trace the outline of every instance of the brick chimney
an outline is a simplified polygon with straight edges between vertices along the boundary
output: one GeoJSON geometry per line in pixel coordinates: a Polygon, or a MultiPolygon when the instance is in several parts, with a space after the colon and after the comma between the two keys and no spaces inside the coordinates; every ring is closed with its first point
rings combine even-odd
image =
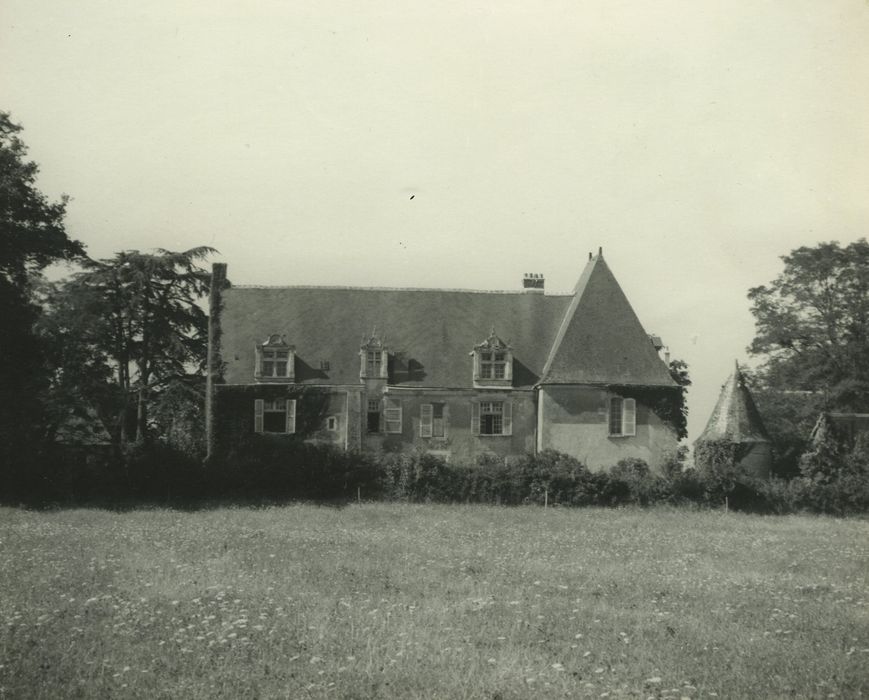
{"type": "Polygon", "coordinates": [[[525,273],[523,280],[523,290],[526,292],[544,293],[544,286],[545,282],[544,275],[540,273],[525,273]]]}

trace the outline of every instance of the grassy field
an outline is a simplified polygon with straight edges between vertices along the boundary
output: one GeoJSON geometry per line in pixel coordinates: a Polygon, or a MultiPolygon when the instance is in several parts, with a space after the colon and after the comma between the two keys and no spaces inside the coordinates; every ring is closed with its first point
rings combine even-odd
{"type": "Polygon", "coordinates": [[[869,694],[869,522],[808,517],[765,518],[713,512],[373,505],[342,508],[299,506],[264,509],[218,509],[189,513],[157,509],[122,514],[85,509],[44,513],[0,508],[0,697],[328,698],[737,697],[856,697],[869,694]]]}

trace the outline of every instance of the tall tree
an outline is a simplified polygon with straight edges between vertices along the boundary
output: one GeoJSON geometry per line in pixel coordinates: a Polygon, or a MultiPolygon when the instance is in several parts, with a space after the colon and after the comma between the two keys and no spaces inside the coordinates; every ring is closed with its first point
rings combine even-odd
{"type": "Polygon", "coordinates": [[[12,122],[8,113],[0,112],[0,393],[0,468],[10,468],[25,463],[43,424],[42,404],[39,399],[47,381],[42,345],[34,332],[34,324],[39,316],[39,308],[33,301],[33,292],[41,271],[51,263],[76,259],[85,255],[82,244],[69,238],[64,227],[66,198],[51,203],[37,188],[38,165],[27,159],[27,148],[19,136],[22,127],[12,122]]]}
{"type": "Polygon", "coordinates": [[[52,318],[56,320],[55,335],[68,334],[94,365],[110,369],[125,404],[119,422],[121,438],[126,439],[126,403],[135,402],[135,436],[138,441],[147,437],[148,415],[154,399],[172,383],[204,369],[207,344],[207,316],[197,302],[208,290],[210,274],[196,263],[216,251],[205,246],[182,252],[159,250],[154,253],[142,253],[135,250],[118,253],[111,259],[85,261],[82,272],[57,287],[52,295],[52,318]]]}
{"type": "Polygon", "coordinates": [[[836,242],[822,243],[814,247],[801,247],[782,257],[785,265],[783,272],[768,285],[752,288],[748,294],[756,324],[756,335],[748,351],[765,359],[759,376],[766,388],[823,392],[828,406],[845,410],[865,409],[869,404],[869,244],[864,238],[844,247],[836,242]]]}

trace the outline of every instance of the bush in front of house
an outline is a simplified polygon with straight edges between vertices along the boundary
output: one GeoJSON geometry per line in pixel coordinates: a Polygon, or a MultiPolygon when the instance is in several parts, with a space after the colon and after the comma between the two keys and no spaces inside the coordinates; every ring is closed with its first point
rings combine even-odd
{"type": "Polygon", "coordinates": [[[222,499],[256,499],[275,500],[300,499],[347,500],[363,492],[367,498],[379,497],[381,493],[381,465],[368,456],[346,452],[331,445],[306,443],[302,440],[286,440],[282,436],[255,435],[239,443],[235,450],[224,459],[211,461],[206,467],[208,474],[207,495],[222,499]]]}

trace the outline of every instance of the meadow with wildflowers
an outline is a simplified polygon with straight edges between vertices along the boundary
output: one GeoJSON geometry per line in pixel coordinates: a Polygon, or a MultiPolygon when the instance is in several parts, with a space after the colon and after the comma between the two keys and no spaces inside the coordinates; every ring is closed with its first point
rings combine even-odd
{"type": "Polygon", "coordinates": [[[340,508],[299,505],[258,509],[224,508],[197,511],[141,510],[122,513],[87,509],[44,512],[0,508],[0,698],[470,698],[637,697],[642,698],[855,697],[869,693],[869,521],[805,516],[763,517],[711,511],[364,504],[340,508]]]}

